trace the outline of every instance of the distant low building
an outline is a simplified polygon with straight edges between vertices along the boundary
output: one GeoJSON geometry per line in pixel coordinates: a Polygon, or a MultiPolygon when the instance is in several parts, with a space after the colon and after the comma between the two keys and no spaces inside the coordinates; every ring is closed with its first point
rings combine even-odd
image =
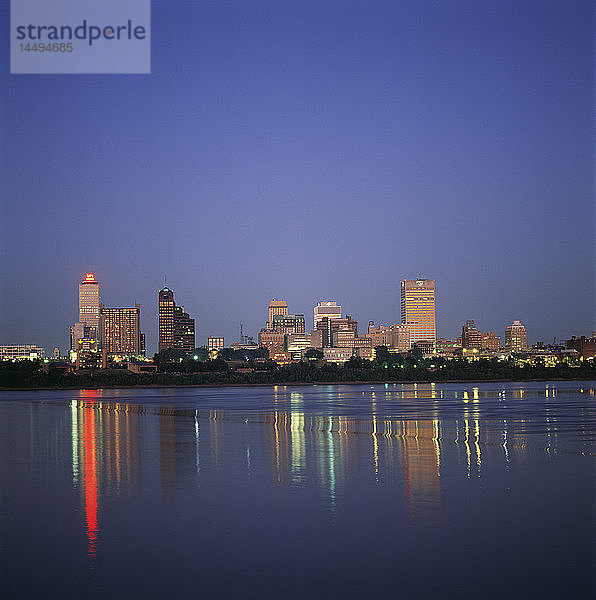
{"type": "Polygon", "coordinates": [[[0,347],[0,361],[15,360],[40,360],[44,358],[45,354],[44,348],[34,345],[4,345],[0,347]]]}
{"type": "Polygon", "coordinates": [[[413,348],[417,348],[421,351],[423,355],[432,354],[434,350],[434,342],[429,340],[420,340],[414,343],[413,348]]]}
{"type": "Polygon", "coordinates": [[[225,348],[224,337],[221,337],[209,335],[207,338],[207,346],[208,350],[219,350],[225,348]]]}
{"type": "Polygon", "coordinates": [[[354,348],[355,345],[356,333],[353,329],[340,329],[333,332],[332,337],[333,347],[342,348],[354,348]]]}
{"type": "Polygon", "coordinates": [[[157,365],[151,362],[137,361],[128,361],[126,364],[127,371],[128,370],[135,373],[150,373],[157,372],[157,365]]]}
{"type": "Polygon", "coordinates": [[[390,349],[394,349],[400,352],[406,352],[410,350],[411,344],[410,327],[406,324],[395,324],[388,326],[381,325],[377,328],[374,327],[374,322],[370,321],[369,326],[368,335],[370,336],[372,347],[385,346],[390,349]]]}
{"type": "Polygon", "coordinates": [[[355,349],[356,354],[361,358],[367,360],[373,360],[375,357],[375,349],[371,347],[361,347],[355,349]]]}
{"type": "Polygon", "coordinates": [[[247,350],[251,351],[256,350],[259,348],[258,344],[254,342],[247,342],[245,343],[235,342],[230,345],[231,350],[247,350]]]}
{"type": "Polygon", "coordinates": [[[292,356],[290,352],[282,351],[275,351],[270,353],[270,359],[280,365],[288,365],[292,363],[292,356]]]}
{"type": "Polygon", "coordinates": [[[461,342],[457,341],[450,340],[445,338],[438,338],[435,343],[435,349],[438,354],[444,354],[448,355],[453,353],[461,349],[461,342]]]}
{"type": "Polygon", "coordinates": [[[572,336],[572,338],[565,341],[565,348],[568,350],[575,350],[585,359],[593,359],[596,355],[596,336],[588,337],[582,336],[578,338],[576,336],[572,336]]]}
{"type": "Polygon", "coordinates": [[[486,332],[481,334],[481,350],[488,350],[498,352],[501,348],[501,336],[496,336],[495,332],[486,332]]]}
{"type": "Polygon", "coordinates": [[[291,354],[293,359],[300,359],[308,349],[312,347],[311,334],[301,333],[296,333],[286,335],[286,349],[291,354]]]}
{"type": "Polygon", "coordinates": [[[324,348],[323,351],[325,361],[331,362],[339,364],[343,364],[349,360],[354,354],[354,348],[324,348]]]}
{"type": "Polygon", "coordinates": [[[285,352],[285,334],[282,332],[276,332],[268,330],[261,330],[259,333],[259,346],[267,348],[269,350],[270,356],[274,353],[285,352]]]}

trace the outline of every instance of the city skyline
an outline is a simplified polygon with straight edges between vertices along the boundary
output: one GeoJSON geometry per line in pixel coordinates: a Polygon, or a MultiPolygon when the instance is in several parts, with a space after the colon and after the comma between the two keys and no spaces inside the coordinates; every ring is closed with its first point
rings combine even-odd
{"type": "MultiPolygon", "coordinates": [[[[140,354],[141,341],[148,357],[162,349],[178,347],[187,351],[200,346],[208,347],[208,337],[228,339],[227,347],[232,343],[244,343],[243,338],[260,339],[260,334],[279,330],[287,333],[294,330],[289,321],[282,326],[281,319],[292,320],[297,316],[302,319],[302,328],[296,331],[309,332],[317,330],[317,320],[323,317],[321,310],[330,311],[331,316],[343,322],[351,319],[353,315],[342,316],[342,306],[335,301],[321,300],[312,306],[313,312],[312,328],[308,320],[304,321],[304,313],[288,314],[288,301],[284,299],[271,299],[266,310],[267,315],[265,325],[257,328],[255,335],[249,336],[250,332],[241,321],[240,325],[245,329],[242,340],[240,335],[228,337],[212,332],[196,335],[194,327],[195,320],[201,317],[184,312],[184,306],[177,306],[174,300],[174,290],[165,286],[157,291],[159,311],[154,324],[158,332],[155,339],[160,339],[167,328],[168,332],[163,342],[163,348],[156,346],[154,349],[144,341],[152,337],[144,332],[140,304],[136,303],[136,309],[125,307],[104,308],[104,303],[99,291],[103,283],[91,272],[86,272],[79,284],[78,303],[78,318],[85,322],[76,322],[68,327],[69,333],[69,344],[65,344],[61,349],[77,346],[73,341],[83,337],[98,338],[104,339],[100,322],[97,333],[85,323],[95,318],[93,312],[96,307],[100,321],[104,310],[118,314],[133,310],[137,310],[137,323],[134,336],[138,337],[137,343],[140,354]],[[188,335],[187,326],[192,327],[192,338],[195,342],[193,346],[188,335]],[[181,318],[180,324],[184,323],[184,332],[178,324],[178,333],[174,333],[176,325],[181,318]],[[92,296],[87,291],[90,287],[93,291],[92,296]],[[168,320],[169,313],[166,304],[172,314],[168,320]],[[188,341],[182,341],[185,334],[188,341]]],[[[462,321],[460,333],[445,335],[436,334],[432,340],[427,340],[424,336],[412,334],[416,331],[417,325],[408,322],[408,316],[419,314],[427,320],[432,317],[432,324],[426,324],[428,331],[437,332],[435,313],[435,280],[420,278],[416,280],[400,280],[400,313],[394,321],[377,322],[369,318],[367,331],[364,320],[360,321],[359,333],[375,331],[375,326],[388,331],[388,327],[408,326],[408,339],[412,346],[417,341],[452,340],[462,339],[464,346],[489,348],[493,346],[490,341],[480,342],[480,337],[494,341],[503,339],[502,348],[522,348],[538,341],[550,343],[548,339],[535,340],[530,336],[526,337],[526,326],[518,318],[500,328],[504,335],[495,337],[495,332],[486,327],[481,327],[486,333],[476,329],[474,319],[462,321]],[[512,338],[510,332],[517,328],[523,330],[523,343],[516,342],[511,346],[507,340],[512,338]],[[469,327],[475,341],[472,345],[466,343],[466,332],[469,327]],[[407,298],[403,289],[410,286],[412,296],[407,298]],[[420,293],[425,296],[422,303],[415,296],[420,293]]],[[[55,343],[45,346],[36,342],[19,342],[11,343],[15,345],[33,343],[45,348],[46,355],[50,355],[48,348],[61,347],[55,343]]],[[[568,338],[558,338],[559,343],[568,338]]],[[[578,334],[580,336],[590,331],[585,331],[578,334]]],[[[146,329],[151,332],[151,325],[146,329]]],[[[569,338],[577,334],[569,334],[569,338]]]]}
{"type": "MultiPolygon", "coordinates": [[[[291,312],[309,314],[318,301],[332,297],[361,324],[399,322],[399,280],[424,276],[437,280],[437,336],[453,338],[467,319],[504,337],[503,327],[519,318],[527,327],[530,341],[562,339],[594,330],[593,18],[591,2],[530,1],[522,3],[347,3],[306,2],[270,6],[185,4],[173,12],[166,3],[152,2],[152,74],[133,76],[10,76],[8,51],[2,54],[0,101],[2,107],[0,261],[0,341],[66,347],[69,339],[63,324],[75,322],[73,279],[90,270],[101,280],[105,306],[142,305],[141,323],[150,351],[157,347],[155,295],[164,270],[189,314],[197,317],[198,341],[210,334],[237,340],[241,323],[255,337],[263,322],[263,305],[272,298],[287,298],[291,312]]],[[[9,23],[9,3],[1,3],[0,16],[9,23]]]]}

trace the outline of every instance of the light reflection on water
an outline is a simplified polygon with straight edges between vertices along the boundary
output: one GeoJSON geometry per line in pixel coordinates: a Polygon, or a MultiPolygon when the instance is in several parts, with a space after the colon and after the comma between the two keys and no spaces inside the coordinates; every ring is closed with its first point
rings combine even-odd
{"type": "MultiPolygon", "coordinates": [[[[481,390],[476,386],[452,392],[452,399],[462,401],[461,407],[446,419],[442,405],[432,401],[430,406],[407,408],[428,411],[438,419],[398,418],[388,414],[391,401],[412,400],[430,401],[449,399],[449,393],[433,384],[403,384],[397,389],[386,384],[381,390],[375,385],[362,392],[343,387],[338,393],[332,385],[321,395],[326,402],[357,397],[361,403],[370,402],[370,415],[361,409],[352,416],[305,414],[305,393],[288,386],[273,386],[273,403],[281,408],[270,412],[239,411],[234,408],[204,409],[114,402],[109,398],[114,391],[82,390],[70,403],[72,434],[72,484],[81,490],[90,558],[96,555],[100,486],[104,484],[107,493],[118,494],[121,487],[139,475],[140,461],[139,419],[158,416],[161,483],[164,491],[176,486],[177,437],[188,439],[192,431],[195,446],[193,455],[196,477],[200,476],[200,462],[210,461],[216,470],[221,467],[222,446],[227,442],[223,429],[227,422],[263,426],[269,443],[271,478],[278,483],[306,484],[312,478],[325,494],[332,512],[336,502],[337,485],[348,477],[351,447],[355,441],[370,445],[368,466],[376,484],[381,484],[398,469],[401,474],[409,524],[436,522],[439,518],[441,499],[441,458],[443,453],[454,453],[466,478],[482,476],[482,447],[490,445],[502,447],[502,469],[510,470],[512,457],[528,451],[526,419],[515,419],[513,429],[505,419],[480,421],[480,399],[496,399],[501,403],[530,396],[556,399],[557,389],[546,383],[544,390],[481,390]],[[200,438],[201,425],[209,431],[208,447],[201,449],[200,438]],[[314,439],[307,449],[306,435],[314,439]],[[207,459],[200,456],[207,451],[207,459]]],[[[546,407],[546,418],[538,424],[543,431],[539,444],[547,452],[557,452],[558,417],[554,408],[546,407]]],[[[250,478],[251,448],[248,442],[245,449],[246,476],[250,478]]],[[[594,396],[594,389],[588,386],[579,393],[594,396]]]]}
{"type": "MultiPolygon", "coordinates": [[[[30,463],[42,460],[69,465],[72,487],[79,495],[88,558],[94,568],[99,556],[113,551],[113,542],[102,537],[103,512],[113,509],[119,497],[134,495],[150,480],[149,493],[158,493],[164,506],[173,505],[181,493],[191,490],[200,495],[203,490],[244,481],[275,494],[275,489],[314,489],[332,524],[344,511],[350,488],[378,488],[382,494],[398,493],[386,518],[401,520],[414,532],[447,528],[445,509],[449,513],[460,489],[479,489],[463,485],[465,480],[507,481],[508,473],[548,464],[548,457],[562,454],[594,460],[596,413],[592,383],[566,383],[441,385],[422,384],[339,386],[125,390],[96,390],[45,392],[32,401],[16,396],[13,406],[31,401],[29,425],[30,463]],[[53,438],[45,432],[44,413],[53,408],[53,438]],[[70,439],[68,450],[60,441],[70,439]]],[[[364,506],[350,518],[365,520],[368,509],[364,506]]]]}

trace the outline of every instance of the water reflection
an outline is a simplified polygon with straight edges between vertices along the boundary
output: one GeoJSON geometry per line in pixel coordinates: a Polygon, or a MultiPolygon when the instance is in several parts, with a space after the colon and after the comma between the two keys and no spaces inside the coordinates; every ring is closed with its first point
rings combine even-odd
{"type": "MultiPolygon", "coordinates": [[[[508,472],[531,448],[549,453],[564,451],[593,452],[593,439],[588,436],[595,422],[594,407],[582,408],[581,426],[574,411],[553,401],[559,396],[551,383],[537,390],[484,390],[476,386],[451,390],[430,383],[392,386],[296,388],[273,387],[270,409],[238,408],[222,402],[222,408],[202,407],[201,399],[208,393],[200,390],[191,407],[157,403],[118,402],[101,391],[82,391],[70,404],[72,483],[80,492],[89,557],[95,561],[100,537],[102,504],[108,495],[118,495],[151,474],[158,452],[159,482],[163,498],[171,503],[178,490],[199,485],[203,478],[220,474],[226,478],[297,487],[316,486],[330,514],[337,513],[344,489],[354,479],[373,485],[402,491],[403,508],[396,504],[412,527],[434,525],[442,519],[442,476],[473,479],[483,478],[485,469],[508,472]],[[574,440],[586,435],[583,448],[561,446],[561,432],[572,423],[575,418],[574,440]],[[529,420],[512,401],[539,397],[550,404],[539,404],[529,420]]],[[[587,387],[581,391],[594,397],[594,389],[587,387]]]]}

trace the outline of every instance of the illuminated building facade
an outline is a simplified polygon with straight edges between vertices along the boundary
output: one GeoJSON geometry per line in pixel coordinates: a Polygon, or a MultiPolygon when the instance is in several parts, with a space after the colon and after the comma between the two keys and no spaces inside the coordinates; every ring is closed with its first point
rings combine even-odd
{"type": "Polygon", "coordinates": [[[417,348],[421,351],[423,355],[432,354],[434,350],[434,342],[427,340],[419,340],[412,345],[413,348],[417,348]]]}
{"type": "Polygon", "coordinates": [[[495,332],[486,332],[482,333],[481,342],[481,350],[487,350],[497,352],[501,349],[501,336],[496,336],[495,332]]]}
{"type": "Polygon", "coordinates": [[[277,332],[266,330],[261,330],[259,333],[259,346],[267,348],[269,350],[270,356],[275,353],[285,352],[285,334],[282,332],[277,332]]]}
{"type": "Polygon", "coordinates": [[[102,305],[100,308],[100,338],[103,351],[109,355],[141,355],[140,309],[140,305],[137,304],[133,307],[125,307],[109,308],[102,305]]]}
{"type": "Polygon", "coordinates": [[[435,304],[435,280],[423,279],[415,280],[401,280],[401,319],[402,323],[408,325],[410,329],[410,341],[412,345],[417,342],[422,340],[434,343],[436,339],[435,304]]]}
{"type": "Polygon", "coordinates": [[[277,314],[273,316],[273,320],[271,330],[275,332],[287,334],[296,333],[305,333],[305,318],[304,314],[288,315],[289,314],[281,315],[277,314]]]}
{"type": "Polygon", "coordinates": [[[175,304],[173,291],[166,287],[158,292],[158,321],[159,335],[158,350],[161,351],[174,346],[174,310],[175,304]]]}
{"type": "Polygon", "coordinates": [[[317,325],[325,316],[330,320],[332,319],[341,318],[342,314],[342,310],[341,306],[336,303],[336,301],[323,301],[318,303],[316,307],[314,307],[314,329],[317,329],[317,325]]]}
{"type": "Polygon", "coordinates": [[[294,333],[286,335],[286,341],[287,351],[291,353],[293,359],[300,359],[306,350],[312,347],[311,335],[304,333],[294,333]]]}
{"type": "Polygon", "coordinates": [[[209,335],[207,339],[207,346],[208,350],[219,350],[225,347],[224,341],[224,337],[218,337],[209,335]]]}
{"type": "Polygon", "coordinates": [[[166,286],[158,292],[158,352],[170,348],[177,348],[186,351],[192,351],[195,347],[195,320],[184,310],[184,306],[177,306],[174,300],[174,292],[166,286]]]}
{"type": "Polygon", "coordinates": [[[87,273],[84,280],[79,283],[79,317],[78,321],[82,323],[89,328],[93,328],[92,337],[96,337],[99,325],[100,307],[100,287],[99,283],[95,278],[94,273],[87,273]]]}
{"type": "Polygon", "coordinates": [[[195,347],[195,320],[190,317],[188,313],[184,311],[184,306],[174,306],[174,339],[173,346],[182,350],[191,352],[195,347]]]}
{"type": "Polygon", "coordinates": [[[329,362],[333,362],[338,364],[342,364],[348,361],[354,354],[354,348],[340,348],[323,348],[324,360],[329,362]]]}
{"type": "Polygon", "coordinates": [[[84,347],[96,345],[98,338],[98,328],[88,326],[82,322],[76,322],[70,328],[70,350],[78,351],[84,347]]]}
{"type": "Polygon", "coordinates": [[[287,304],[285,300],[276,300],[274,299],[270,301],[268,309],[268,319],[266,325],[266,330],[273,330],[273,321],[275,315],[287,315],[288,313],[287,304]]]}
{"type": "Polygon", "coordinates": [[[480,331],[475,327],[474,320],[467,320],[462,328],[462,347],[466,349],[476,349],[480,350],[482,347],[482,335],[480,331]]]}
{"type": "Polygon", "coordinates": [[[368,335],[371,339],[371,347],[383,346],[403,352],[407,352],[411,349],[410,334],[410,329],[408,325],[402,324],[394,324],[390,326],[385,326],[381,325],[376,329],[372,320],[369,324],[368,335]]]}
{"type": "Polygon", "coordinates": [[[332,335],[333,347],[344,348],[354,348],[355,344],[355,340],[357,335],[352,329],[341,329],[336,331],[332,335]]]}
{"type": "Polygon", "coordinates": [[[521,351],[527,349],[527,332],[525,326],[522,325],[520,321],[516,320],[510,326],[505,329],[505,348],[510,351],[521,351]]]}
{"type": "Polygon", "coordinates": [[[0,347],[0,361],[17,360],[32,360],[43,359],[45,354],[45,349],[35,345],[4,345],[0,347]]]}

